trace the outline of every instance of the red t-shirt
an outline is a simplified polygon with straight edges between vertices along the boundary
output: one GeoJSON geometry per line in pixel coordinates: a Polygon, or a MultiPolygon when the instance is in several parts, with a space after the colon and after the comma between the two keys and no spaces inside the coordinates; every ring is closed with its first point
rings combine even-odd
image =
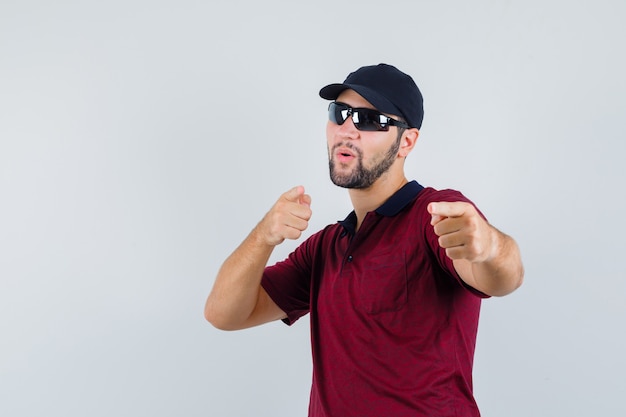
{"type": "Polygon", "coordinates": [[[414,181],[407,184],[378,209],[367,214],[358,232],[354,233],[356,218],[353,211],[344,221],[328,226],[303,242],[286,260],[266,268],[262,281],[263,287],[274,301],[287,315],[286,323],[291,324],[306,313],[310,313],[313,372],[309,411],[310,417],[455,416],[471,417],[480,415],[472,393],[472,367],[481,299],[484,295],[464,284],[456,272],[451,261],[439,246],[427,210],[428,203],[435,201],[470,201],[457,191],[424,188],[414,181]]]}

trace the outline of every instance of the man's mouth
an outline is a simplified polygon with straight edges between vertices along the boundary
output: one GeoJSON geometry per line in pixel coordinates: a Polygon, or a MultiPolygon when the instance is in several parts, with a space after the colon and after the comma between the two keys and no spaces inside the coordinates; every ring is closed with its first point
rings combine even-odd
{"type": "Polygon", "coordinates": [[[342,163],[346,163],[354,159],[355,157],[354,153],[351,151],[344,148],[340,149],[338,149],[335,153],[335,157],[337,161],[342,163]]]}

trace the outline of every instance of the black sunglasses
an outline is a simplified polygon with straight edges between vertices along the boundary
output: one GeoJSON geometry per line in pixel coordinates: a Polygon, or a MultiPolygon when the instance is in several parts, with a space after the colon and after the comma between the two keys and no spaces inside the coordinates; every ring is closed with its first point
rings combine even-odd
{"type": "Polygon", "coordinates": [[[334,123],[341,125],[351,116],[354,124],[357,129],[361,131],[388,131],[390,126],[397,126],[403,128],[409,128],[409,125],[405,123],[386,116],[375,110],[366,108],[352,108],[343,103],[337,102],[331,102],[329,106],[329,120],[334,123]]]}

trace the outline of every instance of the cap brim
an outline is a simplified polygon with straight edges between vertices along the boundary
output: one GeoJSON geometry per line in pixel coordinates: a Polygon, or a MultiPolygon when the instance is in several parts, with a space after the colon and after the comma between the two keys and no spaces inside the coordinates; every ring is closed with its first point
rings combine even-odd
{"type": "Polygon", "coordinates": [[[351,88],[343,84],[334,83],[336,84],[330,84],[322,88],[319,92],[320,97],[329,100],[335,100],[340,94],[342,92],[349,88],[351,88]]]}

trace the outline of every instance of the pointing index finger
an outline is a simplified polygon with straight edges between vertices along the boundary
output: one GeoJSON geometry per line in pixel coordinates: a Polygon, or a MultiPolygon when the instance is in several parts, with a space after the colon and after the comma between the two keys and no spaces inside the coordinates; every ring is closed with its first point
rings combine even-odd
{"type": "Polygon", "coordinates": [[[434,216],[451,217],[458,217],[462,216],[466,213],[466,209],[467,205],[463,202],[433,202],[428,205],[428,210],[430,214],[434,216]]]}
{"type": "Polygon", "coordinates": [[[295,187],[283,194],[283,196],[286,200],[294,202],[299,202],[299,201],[304,194],[304,187],[300,185],[295,187]]]}

